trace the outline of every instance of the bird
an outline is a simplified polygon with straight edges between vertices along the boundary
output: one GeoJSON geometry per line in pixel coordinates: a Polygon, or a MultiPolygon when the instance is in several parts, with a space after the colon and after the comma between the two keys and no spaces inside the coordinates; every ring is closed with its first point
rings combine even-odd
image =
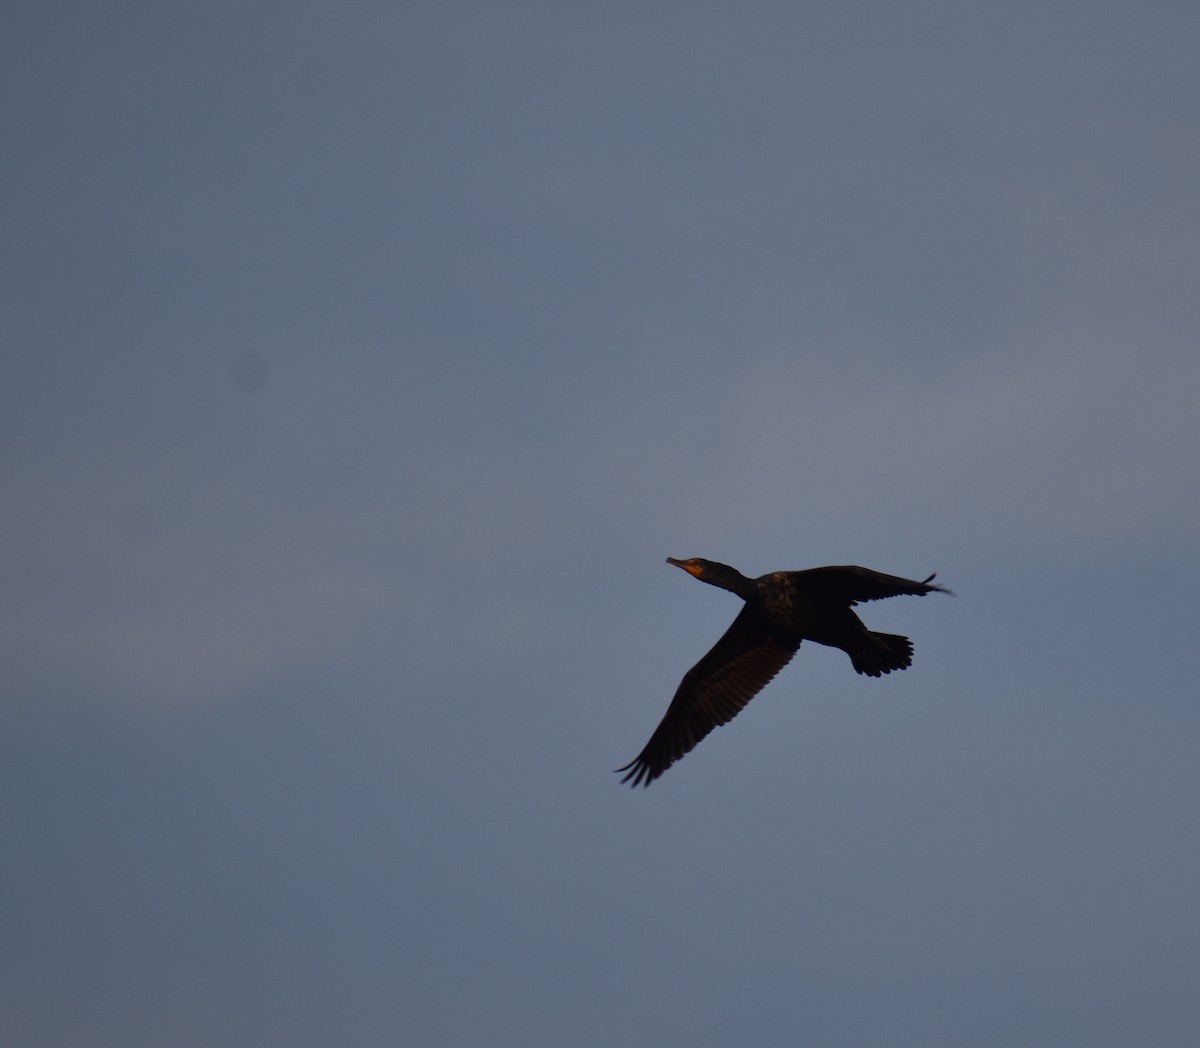
{"type": "Polygon", "coordinates": [[[680,559],[668,557],[666,561],[704,582],[736,594],[746,603],[723,636],[684,676],[664,716],[638,757],[615,772],[633,787],[648,785],[695,747],[712,730],[731,721],[793,657],[804,639],[846,651],[857,673],[875,677],[911,666],[913,647],[908,637],[869,631],[851,608],[859,603],[901,595],[924,595],[931,592],[952,593],[943,586],[931,584],[936,572],[919,582],[852,565],[828,566],[796,571],[779,571],[750,579],[726,564],[700,558],[680,559]]]}

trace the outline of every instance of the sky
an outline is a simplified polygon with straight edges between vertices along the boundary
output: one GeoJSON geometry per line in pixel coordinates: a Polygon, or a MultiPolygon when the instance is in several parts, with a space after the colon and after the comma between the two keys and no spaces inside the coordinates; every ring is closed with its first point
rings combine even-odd
{"type": "Polygon", "coordinates": [[[1194,676],[1200,555],[1200,82],[1193,3],[859,3],[251,3],[10,3],[0,35],[0,310],[0,837],[0,1042],[30,1048],[678,1046],[1121,1047],[1200,1044],[1200,712],[1194,676]],[[747,709],[646,790],[630,791],[611,772],[638,754],[683,675],[735,616],[739,601],[664,564],[665,556],[716,558],[750,575],[843,562],[945,583],[956,592],[865,606],[868,625],[914,638],[914,666],[878,680],[855,675],[843,653],[809,644],[747,709]]]}

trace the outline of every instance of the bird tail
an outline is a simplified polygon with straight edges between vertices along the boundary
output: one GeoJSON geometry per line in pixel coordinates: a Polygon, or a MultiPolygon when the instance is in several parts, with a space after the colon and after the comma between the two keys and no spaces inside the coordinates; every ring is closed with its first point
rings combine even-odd
{"type": "Polygon", "coordinates": [[[855,670],[859,673],[874,677],[909,667],[912,661],[913,647],[911,641],[905,636],[874,632],[867,632],[863,638],[862,644],[855,650],[849,652],[855,670]]]}

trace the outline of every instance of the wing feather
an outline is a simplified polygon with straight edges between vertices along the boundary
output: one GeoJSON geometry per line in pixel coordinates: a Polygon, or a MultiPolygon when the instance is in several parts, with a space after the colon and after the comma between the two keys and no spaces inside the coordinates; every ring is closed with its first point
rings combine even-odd
{"type": "Polygon", "coordinates": [[[931,592],[951,593],[947,588],[931,583],[936,573],[930,575],[922,582],[886,574],[858,566],[846,565],[823,567],[788,573],[803,590],[822,600],[849,605],[902,595],[924,595],[931,592]]]}
{"type": "Polygon", "coordinates": [[[631,781],[632,786],[647,785],[692,749],[714,728],[732,720],[746,705],[793,657],[800,643],[778,637],[752,608],[746,606],[710,651],[684,676],[664,717],[637,758],[617,771],[626,773],[621,782],[631,781]]]}

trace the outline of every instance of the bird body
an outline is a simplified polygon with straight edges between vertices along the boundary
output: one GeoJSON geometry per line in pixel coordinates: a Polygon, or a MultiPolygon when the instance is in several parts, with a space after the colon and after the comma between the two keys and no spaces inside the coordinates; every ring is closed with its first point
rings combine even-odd
{"type": "Polygon", "coordinates": [[[857,603],[899,595],[949,591],[932,583],[933,574],[921,583],[855,566],[831,566],[798,571],[776,572],[751,579],[726,564],[697,558],[667,561],[706,583],[731,591],[743,599],[745,606],[719,641],[684,677],[661,723],[637,759],[617,771],[626,773],[622,781],[647,786],[716,727],[729,721],[790,661],[804,639],[846,651],[857,672],[875,677],[911,666],[912,644],[906,637],[869,631],[851,608],[857,603]]]}

